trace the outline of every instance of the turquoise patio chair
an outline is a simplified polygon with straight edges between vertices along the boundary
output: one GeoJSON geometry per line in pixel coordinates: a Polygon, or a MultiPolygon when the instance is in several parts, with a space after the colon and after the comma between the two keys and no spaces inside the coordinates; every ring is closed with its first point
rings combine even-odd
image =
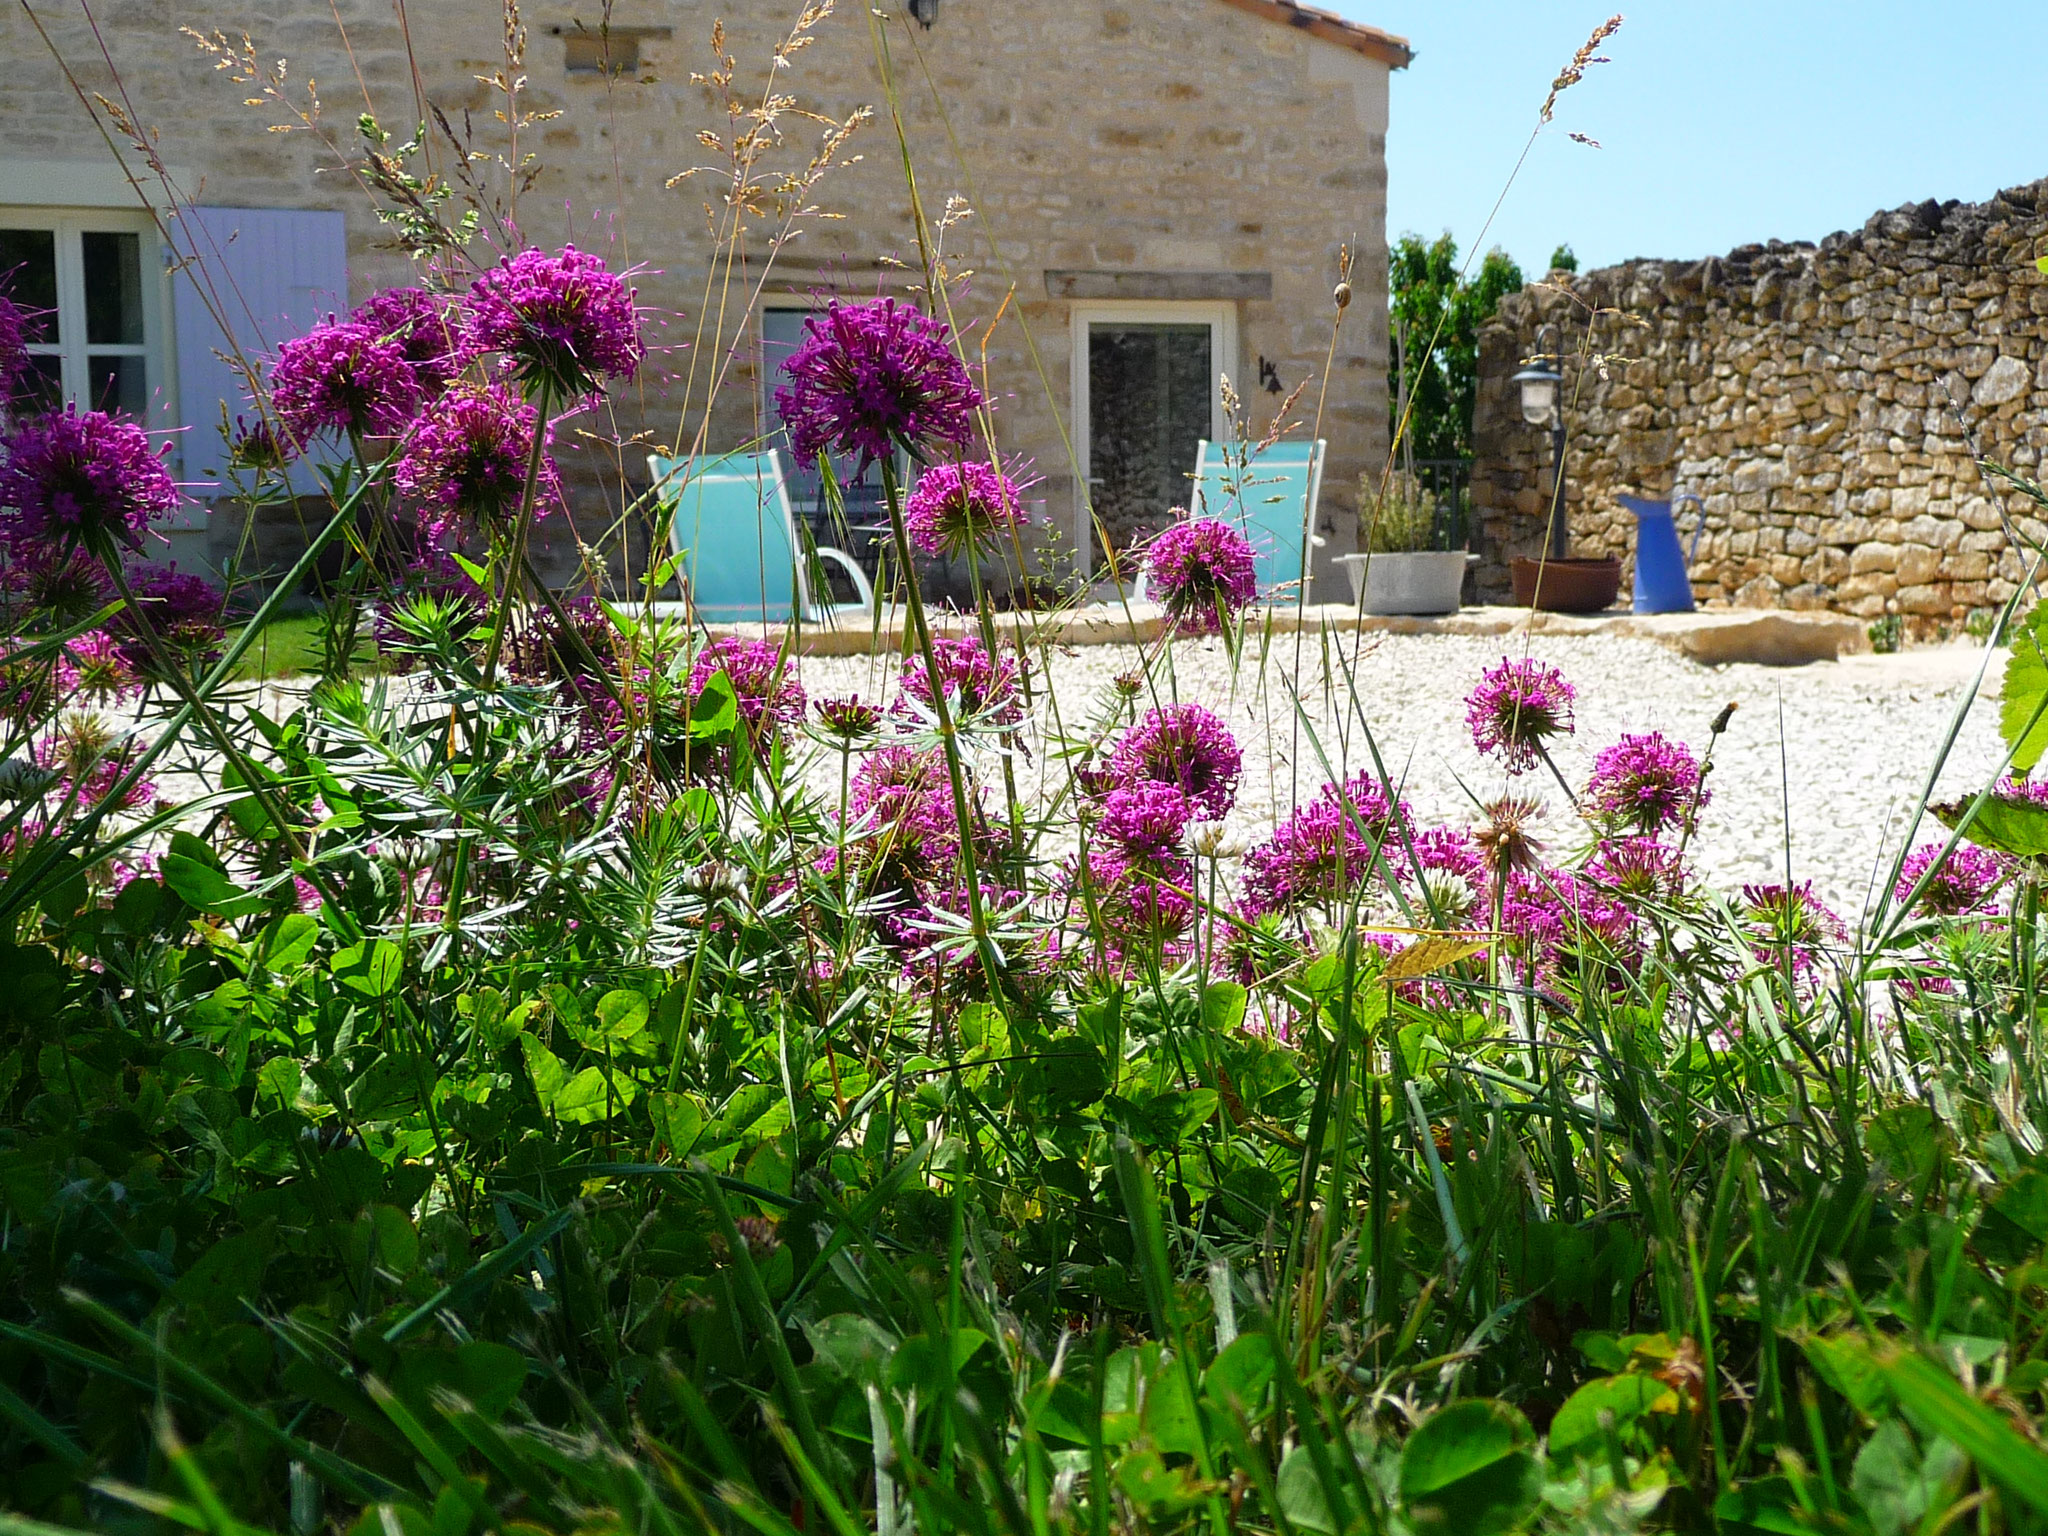
{"type": "MultiPolygon", "coordinates": [[[[1200,441],[1189,504],[1190,515],[1213,517],[1241,530],[1253,546],[1258,587],[1262,599],[1300,583],[1299,601],[1306,604],[1308,596],[1302,557],[1302,531],[1308,526],[1312,548],[1327,541],[1312,532],[1327,444],[1320,439],[1313,443],[1276,442],[1253,456],[1244,472],[1237,471],[1226,459],[1224,445],[1200,441]]],[[[1147,583],[1142,573],[1133,597],[1140,602],[1146,599],[1147,583]]]]}
{"type": "Polygon", "coordinates": [[[1300,602],[1308,602],[1302,547],[1303,528],[1308,528],[1312,547],[1327,542],[1313,531],[1327,444],[1320,439],[1313,442],[1276,442],[1253,456],[1244,472],[1234,471],[1225,459],[1225,445],[1199,442],[1190,514],[1211,516],[1239,528],[1253,544],[1260,594],[1301,583],[1300,602]]]}
{"type": "Polygon", "coordinates": [[[830,623],[840,613],[872,610],[875,598],[867,576],[847,552],[823,545],[815,549],[817,560],[837,563],[849,576],[859,597],[853,604],[836,604],[813,591],[813,568],[798,540],[779,452],[772,451],[695,460],[652,455],[647,460],[662,506],[671,514],[670,539],[690,595],[689,603],[658,603],[655,612],[670,615],[691,613],[704,623],[745,622],[784,623],[799,615],[807,622],[830,623]]]}

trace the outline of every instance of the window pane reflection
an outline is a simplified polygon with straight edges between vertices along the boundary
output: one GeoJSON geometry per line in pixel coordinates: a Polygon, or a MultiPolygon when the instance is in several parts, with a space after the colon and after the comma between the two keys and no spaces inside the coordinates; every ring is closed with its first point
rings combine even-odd
{"type": "Polygon", "coordinates": [[[25,310],[28,323],[27,340],[32,344],[54,344],[57,340],[57,289],[55,237],[51,230],[0,229],[0,290],[25,310]]]}
{"type": "Polygon", "coordinates": [[[144,339],[140,238],[136,233],[86,232],[81,237],[88,344],[141,345],[144,339]]]}

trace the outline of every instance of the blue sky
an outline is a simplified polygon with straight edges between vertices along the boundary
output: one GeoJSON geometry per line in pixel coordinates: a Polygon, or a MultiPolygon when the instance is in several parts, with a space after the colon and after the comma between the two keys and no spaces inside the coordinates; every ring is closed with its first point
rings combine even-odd
{"type": "MultiPolygon", "coordinates": [[[[2040,61],[2048,55],[2048,4],[1969,0],[1776,0],[1618,0],[1627,21],[1602,51],[1611,58],[1562,98],[1485,238],[1534,271],[1560,242],[1570,242],[1586,268],[1638,256],[1693,258],[1768,238],[1817,240],[1834,229],[1858,227],[1873,211],[1927,198],[1975,200],[2048,174],[2048,93],[2039,84],[2040,61]],[[1599,150],[1568,141],[1573,130],[1601,141],[1599,150]]],[[[1408,37],[1418,57],[1392,78],[1388,234],[1453,232],[1463,251],[1473,244],[1523,147],[1552,77],[1610,8],[1599,0],[1319,0],[1326,7],[1408,37]]]]}

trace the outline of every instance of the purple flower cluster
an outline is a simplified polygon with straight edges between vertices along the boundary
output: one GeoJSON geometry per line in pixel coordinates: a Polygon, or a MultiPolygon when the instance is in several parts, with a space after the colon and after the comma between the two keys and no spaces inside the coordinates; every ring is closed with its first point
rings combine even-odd
{"type": "Polygon", "coordinates": [[[161,455],[138,424],[102,413],[69,407],[18,427],[9,440],[5,462],[0,467],[0,535],[19,548],[45,542],[66,549],[81,545],[101,556],[120,546],[139,550],[149,521],[171,511],[181,499],[161,455]]]}
{"type": "MultiPolygon", "coordinates": [[[[420,416],[409,434],[394,476],[398,491],[421,502],[439,520],[459,519],[482,527],[498,524],[516,512],[525,488],[538,412],[501,384],[463,385],[448,390],[420,416]]],[[[559,479],[544,446],[536,483],[535,516],[544,516],[561,498],[559,479]]],[[[543,428],[543,445],[552,434],[543,428]]]]}
{"type": "Polygon", "coordinates": [[[31,362],[26,346],[29,330],[27,317],[19,305],[5,295],[0,293],[0,409],[4,409],[13,398],[22,380],[30,372],[31,362]]]}
{"type": "Polygon", "coordinates": [[[1712,798],[1701,782],[1700,766],[1686,746],[1655,733],[1624,736],[1599,754],[1581,804],[1592,815],[1617,830],[1627,829],[1647,837],[1656,837],[1668,827],[1681,824],[1712,798]]]}
{"type": "Polygon", "coordinates": [[[941,462],[923,471],[905,505],[905,524],[912,543],[926,555],[958,557],[972,550],[986,552],[998,546],[1002,538],[1027,520],[1020,492],[1025,489],[990,462],[972,461],[959,463],[941,462]]]}
{"type": "Polygon", "coordinates": [[[464,355],[502,354],[529,393],[545,387],[558,404],[594,394],[606,378],[631,379],[644,356],[633,290],[597,255],[566,245],[558,255],[535,249],[523,250],[477,278],[467,295],[464,355]]]}
{"type": "Polygon", "coordinates": [[[1113,790],[1104,798],[1097,826],[1098,835],[1128,857],[1155,863],[1176,857],[1195,808],[1177,788],[1153,781],[1144,780],[1113,790]]]}
{"type": "Polygon", "coordinates": [[[848,743],[869,739],[877,733],[881,718],[879,706],[863,701],[857,693],[849,696],[817,700],[814,707],[822,727],[829,735],[848,743]]]}
{"type": "Polygon", "coordinates": [[[105,567],[89,553],[79,548],[64,549],[45,544],[25,544],[14,548],[7,576],[8,605],[63,627],[89,617],[109,602],[113,592],[105,567]]]}
{"type": "MultiPolygon", "coordinates": [[[[170,654],[188,673],[217,660],[225,634],[224,595],[203,578],[170,566],[131,567],[126,577],[140,609],[170,654]]],[[[131,668],[147,677],[159,673],[158,659],[131,612],[123,611],[108,624],[131,668]]]]}
{"type": "MultiPolygon", "coordinates": [[[[1129,947],[1135,943],[1151,949],[1183,933],[1193,920],[1192,865],[1184,856],[1172,854],[1162,858],[1139,857],[1120,847],[1097,847],[1089,851],[1085,866],[1086,894],[1092,898],[1095,915],[1111,941],[1111,958],[1121,966],[1133,958],[1129,947]]],[[[1085,911],[1087,904],[1076,891],[1076,899],[1085,911]]]]}
{"type": "Polygon", "coordinates": [[[460,369],[460,314],[453,302],[416,286],[379,290],[350,314],[351,322],[370,328],[381,341],[394,345],[413,372],[420,396],[428,401],[440,396],[460,369]]]}
{"type": "Polygon", "coordinates": [[[1669,902],[1682,896],[1688,876],[1677,850],[1648,835],[1624,835],[1602,840],[1584,866],[1587,878],[1599,887],[1628,901],[1669,902]]]}
{"type": "Polygon", "coordinates": [[[1356,775],[1342,785],[1326,784],[1315,799],[1294,812],[1267,841],[1245,856],[1246,911],[1252,916],[1293,911],[1310,904],[1332,905],[1346,899],[1373,875],[1379,857],[1393,862],[1400,854],[1400,829],[1409,817],[1407,805],[1389,799],[1372,773],[1356,775]]]}
{"type": "Polygon", "coordinates": [[[1928,842],[1913,850],[1902,863],[1900,877],[1894,889],[1894,900],[1905,903],[1922,877],[1934,870],[1916,905],[1919,910],[1942,916],[1972,915],[1994,911],[1993,898],[2010,877],[2010,867],[1994,853],[1967,843],[1960,844],[1942,858],[1942,843],[1928,842]]]}
{"type": "Polygon", "coordinates": [[[1242,771],[1242,753],[1227,727],[1212,713],[1198,704],[1180,704],[1151,710],[1123,736],[1108,761],[1108,783],[1131,785],[1152,781],[1174,787],[1188,800],[1197,820],[1221,820],[1232,808],[1242,771]]]}
{"type": "Polygon", "coordinates": [[[1788,885],[1777,883],[1745,884],[1738,912],[1756,958],[1762,965],[1782,965],[1788,952],[1796,978],[1807,979],[1817,970],[1823,950],[1846,942],[1847,931],[1840,918],[1815,896],[1810,881],[1788,885]]]}
{"type": "MultiPolygon", "coordinates": [[[[932,649],[939,676],[939,688],[954,715],[985,719],[989,723],[1007,727],[1019,723],[1023,717],[1017,697],[1018,671],[1015,660],[1007,656],[992,658],[979,640],[971,637],[933,639],[932,649]]],[[[922,657],[915,654],[904,663],[901,680],[903,694],[929,708],[935,708],[934,690],[922,657]]]]}
{"type": "Polygon", "coordinates": [[[1512,874],[1503,892],[1498,926],[1515,948],[1532,961],[1553,965],[1569,952],[1600,962],[1630,954],[1636,921],[1627,906],[1596,886],[1563,870],[1512,874]]]}
{"type": "Polygon", "coordinates": [[[115,636],[101,629],[67,642],[56,670],[56,685],[60,696],[67,702],[103,706],[119,703],[138,692],[142,683],[115,636]]]}
{"type": "Polygon", "coordinates": [[[801,683],[785,664],[781,649],[768,642],[728,636],[711,641],[699,651],[685,683],[688,700],[694,705],[712,676],[724,672],[735,694],[741,718],[750,729],[758,731],[800,721],[808,702],[801,683]]]}
{"type": "Polygon", "coordinates": [[[776,389],[775,400],[797,461],[810,465],[826,450],[856,456],[863,472],[870,462],[889,458],[900,446],[916,455],[932,444],[964,445],[969,440],[973,414],[984,398],[951,348],[947,326],[893,299],[856,303],[835,302],[805,320],[805,340],[782,366],[790,381],[776,389]]]}
{"type": "Polygon", "coordinates": [[[1254,551],[1243,534],[1223,521],[1208,516],[1178,520],[1151,540],[1145,565],[1152,592],[1165,609],[1176,630],[1191,633],[1214,633],[1256,598],[1257,586],[1254,551]]]}
{"type": "Polygon", "coordinates": [[[271,370],[271,402],[293,452],[301,452],[326,432],[367,437],[394,436],[406,430],[423,400],[419,380],[401,341],[364,322],[332,320],[282,344],[271,370]]]}
{"type": "Polygon", "coordinates": [[[1557,668],[1545,666],[1531,658],[1512,660],[1504,658],[1498,666],[1484,670],[1480,683],[1467,698],[1467,720],[1476,747],[1483,755],[1498,756],[1509,772],[1520,774],[1536,764],[1548,737],[1571,734],[1574,728],[1572,707],[1576,691],[1557,668]]]}

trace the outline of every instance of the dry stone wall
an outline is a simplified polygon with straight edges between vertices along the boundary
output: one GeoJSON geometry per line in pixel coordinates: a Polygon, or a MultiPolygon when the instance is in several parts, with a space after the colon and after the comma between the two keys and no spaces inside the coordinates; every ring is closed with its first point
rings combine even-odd
{"type": "MultiPolygon", "coordinates": [[[[1899,613],[1914,631],[1938,630],[2011,595],[2024,567],[2001,521],[2009,513],[2036,536],[2048,535],[2032,504],[1978,468],[1983,457],[2035,476],[2048,428],[2048,281],[2033,264],[2048,247],[2048,179],[1976,204],[1926,202],[1873,216],[1860,231],[1834,233],[1817,245],[1773,242],[1690,263],[1640,260],[1583,274],[1559,273],[1508,298],[1482,335],[1472,494],[1481,597],[1499,600],[1509,591],[1508,559],[1540,552],[1551,488],[1549,431],[1522,423],[1513,375],[1537,348],[1539,326],[1558,325],[1566,346],[1567,498],[1575,554],[1633,557],[1634,520],[1615,497],[1691,491],[1704,499],[1704,527],[1691,574],[1700,601],[1742,607],[1828,608],[1872,618],[1899,613]]],[[[1696,512],[1682,508],[1678,526],[1689,544],[1696,512]]]]}

